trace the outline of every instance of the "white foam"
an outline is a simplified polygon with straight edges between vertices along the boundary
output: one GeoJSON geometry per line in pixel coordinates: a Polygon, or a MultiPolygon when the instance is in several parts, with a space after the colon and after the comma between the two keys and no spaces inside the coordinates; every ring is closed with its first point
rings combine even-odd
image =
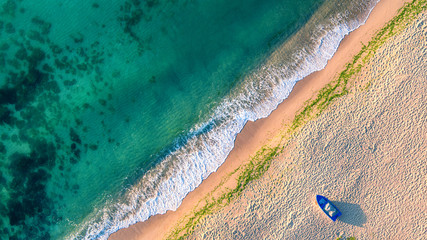
{"type": "Polygon", "coordinates": [[[242,89],[224,100],[212,115],[210,122],[202,124],[194,128],[186,145],[171,153],[154,168],[146,173],[138,184],[129,189],[125,197],[121,202],[109,204],[98,213],[94,213],[90,220],[70,238],[87,239],[107,239],[110,234],[137,222],[144,221],[156,214],[162,214],[169,210],[176,210],[186,195],[194,189],[223,163],[233,147],[236,136],[241,131],[248,120],[252,121],[266,117],[288,96],[296,82],[314,72],[324,68],[337,49],[344,36],[361,25],[366,19],[359,21],[353,20],[348,23],[342,23],[338,17],[331,30],[326,30],[328,26],[318,26],[312,40],[314,44],[311,49],[303,47],[292,55],[292,61],[285,64],[280,61],[274,64],[260,66],[257,70],[250,74],[244,83],[242,89]],[[214,124],[213,129],[207,132],[202,131],[209,124],[214,124]]]}

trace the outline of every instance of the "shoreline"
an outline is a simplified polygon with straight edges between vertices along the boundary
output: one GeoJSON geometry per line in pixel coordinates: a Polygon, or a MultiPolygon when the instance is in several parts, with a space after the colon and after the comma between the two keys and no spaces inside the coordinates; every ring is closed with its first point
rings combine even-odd
{"type": "Polygon", "coordinates": [[[283,101],[267,118],[261,119],[254,122],[248,122],[236,138],[234,147],[223,164],[194,190],[187,195],[180,206],[176,211],[169,211],[165,214],[152,216],[146,221],[138,223],[112,234],[108,239],[161,239],[163,236],[158,233],[167,234],[176,223],[180,219],[188,212],[192,210],[196,203],[215,188],[225,176],[247,161],[252,155],[282,128],[284,123],[288,123],[292,120],[297,111],[301,109],[306,101],[314,96],[320,89],[333,80],[340,71],[344,69],[345,64],[361,49],[362,43],[366,44],[376,32],[384,26],[386,22],[390,20],[404,4],[405,0],[381,0],[373,9],[365,23],[357,29],[352,32],[343,39],[334,55],[323,70],[311,74],[307,77],[297,82],[288,98],[283,101]]]}

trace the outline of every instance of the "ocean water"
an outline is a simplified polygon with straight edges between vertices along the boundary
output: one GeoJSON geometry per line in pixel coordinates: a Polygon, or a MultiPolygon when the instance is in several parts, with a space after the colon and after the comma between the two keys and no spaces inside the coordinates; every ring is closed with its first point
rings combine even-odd
{"type": "Polygon", "coordinates": [[[311,73],[323,68],[336,50],[343,37],[362,24],[377,1],[343,0],[266,1],[180,0],[169,1],[151,0],[141,1],[137,0],[119,1],[104,0],[84,1],[74,0],[60,1],[0,0],[0,239],[106,239],[111,233],[156,214],[177,208],[184,197],[222,164],[233,146],[235,138],[247,121],[266,117],[287,97],[296,82],[311,73]]]}

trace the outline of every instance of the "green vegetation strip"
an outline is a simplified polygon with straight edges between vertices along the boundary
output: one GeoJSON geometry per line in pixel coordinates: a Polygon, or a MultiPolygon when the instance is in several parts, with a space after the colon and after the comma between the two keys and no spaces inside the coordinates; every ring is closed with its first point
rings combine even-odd
{"type": "Polygon", "coordinates": [[[281,137],[282,141],[276,147],[263,146],[249,162],[240,169],[242,169],[237,178],[237,183],[235,188],[229,189],[216,198],[212,197],[204,199],[206,204],[196,209],[183,219],[167,238],[168,239],[184,239],[192,234],[196,226],[204,217],[217,211],[227,205],[239,196],[251,181],[258,179],[267,171],[273,159],[281,153],[285,145],[283,139],[288,139],[307,122],[316,117],[326,109],[336,99],[348,93],[348,82],[356,75],[375,53],[388,39],[401,31],[413,21],[421,12],[425,11],[427,7],[426,0],[414,0],[410,3],[407,3],[392,20],[387,23],[372,39],[367,45],[363,45],[361,50],[338,76],[337,79],[328,84],[320,90],[316,98],[307,102],[305,106],[295,117],[292,123],[281,137]]]}
{"type": "Polygon", "coordinates": [[[358,240],[354,237],[349,237],[345,239],[342,237],[340,237],[335,240],[358,240]]]}

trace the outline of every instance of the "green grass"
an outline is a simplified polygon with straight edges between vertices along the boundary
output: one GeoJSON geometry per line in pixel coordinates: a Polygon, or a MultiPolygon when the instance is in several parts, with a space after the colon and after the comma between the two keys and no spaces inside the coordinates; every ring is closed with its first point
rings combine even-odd
{"type": "Polygon", "coordinates": [[[335,240],[358,240],[354,237],[349,237],[344,239],[343,237],[339,237],[335,240]]]}
{"type": "MultiPolygon", "coordinates": [[[[326,109],[338,98],[349,93],[348,82],[358,74],[366,63],[373,57],[375,53],[388,39],[401,31],[413,21],[422,12],[427,9],[426,0],[414,0],[410,3],[407,3],[392,20],[387,23],[372,39],[368,44],[363,46],[359,53],[354,56],[351,62],[348,63],[343,71],[338,75],[336,79],[321,89],[315,99],[312,99],[306,102],[305,106],[295,117],[290,126],[282,134],[280,143],[272,147],[267,145],[262,147],[251,159],[247,164],[242,166],[238,174],[236,187],[232,189],[228,189],[215,198],[210,194],[198,204],[196,208],[180,222],[167,239],[183,239],[191,235],[199,222],[206,216],[215,212],[224,207],[239,196],[251,181],[261,178],[268,169],[273,159],[281,153],[285,145],[284,140],[288,139],[309,121],[316,117],[326,109]]],[[[352,237],[347,240],[353,240],[356,238],[352,237]]]]}

